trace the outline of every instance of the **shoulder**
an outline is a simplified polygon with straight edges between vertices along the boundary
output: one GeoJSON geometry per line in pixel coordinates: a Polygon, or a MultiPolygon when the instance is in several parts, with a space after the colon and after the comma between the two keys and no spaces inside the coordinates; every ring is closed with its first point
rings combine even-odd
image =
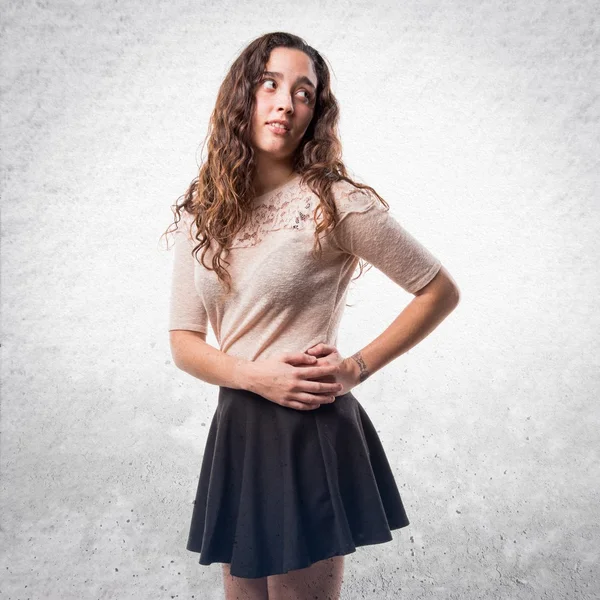
{"type": "Polygon", "coordinates": [[[340,180],[333,183],[331,188],[333,195],[336,208],[342,214],[353,212],[364,212],[375,206],[382,206],[377,196],[367,189],[362,189],[345,180],[340,180]]]}
{"type": "Polygon", "coordinates": [[[185,239],[190,243],[195,240],[195,234],[197,230],[195,222],[196,215],[187,212],[183,207],[179,215],[179,219],[175,222],[175,227],[172,232],[176,239],[180,238],[185,239]]]}

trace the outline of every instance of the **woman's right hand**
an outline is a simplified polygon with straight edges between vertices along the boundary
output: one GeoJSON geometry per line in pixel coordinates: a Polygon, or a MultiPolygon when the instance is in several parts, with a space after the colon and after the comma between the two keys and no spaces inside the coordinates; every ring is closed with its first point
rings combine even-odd
{"type": "Polygon", "coordinates": [[[266,359],[253,361],[250,365],[252,370],[252,391],[279,405],[300,410],[312,410],[319,408],[321,404],[334,402],[336,393],[342,389],[342,385],[334,382],[310,381],[314,379],[334,375],[339,372],[339,365],[331,365],[315,366],[318,359],[303,352],[287,353],[266,359]]]}

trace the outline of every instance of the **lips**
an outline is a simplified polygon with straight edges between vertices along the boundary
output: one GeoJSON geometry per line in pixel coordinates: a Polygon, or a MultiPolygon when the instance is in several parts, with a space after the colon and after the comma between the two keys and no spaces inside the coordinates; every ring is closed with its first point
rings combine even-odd
{"type": "Polygon", "coordinates": [[[284,137],[286,136],[290,133],[288,129],[278,127],[278,126],[271,124],[267,124],[266,126],[274,136],[284,137]]]}
{"type": "Polygon", "coordinates": [[[284,127],[286,131],[290,131],[290,126],[289,122],[281,120],[273,120],[266,123],[267,125],[276,124],[280,125],[284,127]]]}

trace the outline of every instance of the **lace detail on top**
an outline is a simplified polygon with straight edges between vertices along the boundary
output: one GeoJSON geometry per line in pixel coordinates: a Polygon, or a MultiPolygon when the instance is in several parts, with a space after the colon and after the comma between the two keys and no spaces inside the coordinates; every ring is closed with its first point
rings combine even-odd
{"type": "MultiPolygon", "coordinates": [[[[315,226],[313,217],[314,211],[319,202],[315,194],[309,189],[298,183],[292,186],[287,186],[274,194],[258,200],[246,224],[235,237],[232,243],[232,248],[243,247],[250,247],[260,243],[269,232],[283,229],[304,230],[308,225],[315,226]]],[[[335,182],[332,189],[340,221],[347,214],[354,212],[363,212],[378,204],[377,200],[365,190],[357,189],[346,181],[335,182]]]]}
{"type": "Polygon", "coordinates": [[[306,228],[309,223],[313,223],[313,213],[316,206],[316,197],[308,191],[296,187],[282,190],[257,203],[245,226],[240,230],[234,239],[231,247],[249,247],[260,243],[268,232],[283,229],[301,230],[306,228]]]}

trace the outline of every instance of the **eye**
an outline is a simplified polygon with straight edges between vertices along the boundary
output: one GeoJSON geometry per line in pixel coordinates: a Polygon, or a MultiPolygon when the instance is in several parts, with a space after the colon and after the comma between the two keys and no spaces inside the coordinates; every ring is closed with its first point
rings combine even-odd
{"type": "Polygon", "coordinates": [[[272,79],[266,78],[261,80],[261,84],[266,83],[264,82],[270,81],[274,83],[276,82],[272,79]]]}
{"type": "MultiPolygon", "coordinates": [[[[308,103],[310,102],[312,98],[312,94],[308,91],[304,89],[300,90],[298,90],[306,94],[304,98],[304,100],[308,103]]],[[[261,86],[262,85],[267,82],[271,82],[276,86],[277,84],[275,80],[271,78],[265,78],[260,81],[261,86]]],[[[271,88],[269,89],[273,89],[275,88],[271,88]]]]}
{"type": "Polygon", "coordinates": [[[310,102],[312,98],[312,94],[306,90],[300,90],[300,91],[305,93],[306,94],[305,98],[306,102],[310,102]]]}

